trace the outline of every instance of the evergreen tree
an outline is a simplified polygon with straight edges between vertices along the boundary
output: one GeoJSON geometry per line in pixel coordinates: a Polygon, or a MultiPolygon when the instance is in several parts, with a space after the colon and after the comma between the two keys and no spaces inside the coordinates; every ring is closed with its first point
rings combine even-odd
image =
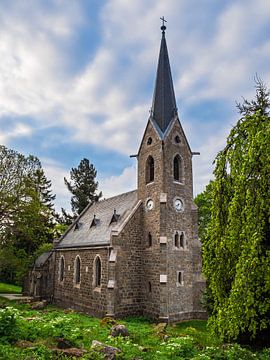
{"type": "Polygon", "coordinates": [[[270,163],[269,159],[270,147],[270,125],[269,110],[270,106],[269,93],[261,81],[256,79],[256,99],[251,101],[244,100],[242,105],[238,104],[239,111],[242,116],[230,133],[226,147],[216,157],[215,180],[212,185],[212,213],[206,236],[203,240],[203,269],[208,281],[209,289],[213,304],[213,311],[209,321],[210,327],[224,340],[236,339],[253,341],[266,335],[270,328],[270,181],[270,163]]]}
{"type": "Polygon", "coordinates": [[[92,203],[99,200],[103,193],[96,193],[98,186],[98,182],[95,180],[97,173],[94,166],[90,163],[88,159],[85,158],[80,161],[78,168],[73,168],[70,172],[70,183],[65,177],[64,180],[65,184],[70,192],[72,193],[71,204],[72,210],[75,215],[79,215],[89,203],[92,203]]]}
{"type": "Polygon", "coordinates": [[[8,149],[4,146],[0,146],[0,261],[0,278],[9,274],[9,278],[4,279],[7,281],[19,281],[26,270],[32,255],[34,251],[44,243],[52,242],[54,234],[55,220],[55,214],[53,206],[53,201],[55,197],[50,190],[51,182],[47,180],[39,160],[35,157],[31,155],[27,157],[15,151],[8,149]]]}

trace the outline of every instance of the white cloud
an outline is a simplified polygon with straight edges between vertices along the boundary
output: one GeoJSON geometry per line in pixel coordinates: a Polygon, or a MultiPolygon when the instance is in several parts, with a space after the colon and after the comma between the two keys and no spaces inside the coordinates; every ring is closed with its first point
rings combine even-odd
{"type": "MultiPolygon", "coordinates": [[[[90,54],[87,65],[73,73],[68,70],[69,58],[77,57],[72,52],[77,31],[86,20],[82,3],[55,1],[52,10],[45,9],[39,2],[31,1],[26,2],[15,1],[8,7],[0,6],[0,58],[0,116],[18,116],[18,123],[12,133],[4,132],[0,137],[1,142],[6,143],[11,137],[30,136],[33,132],[27,123],[20,120],[20,116],[31,117],[35,124],[35,132],[47,126],[56,126],[71,130],[69,142],[87,143],[103,149],[110,149],[126,155],[136,152],[148,115],[153,89],[148,89],[149,84],[154,82],[160,36],[158,20],[163,14],[168,21],[167,36],[170,56],[173,69],[176,94],[181,101],[181,108],[190,109],[194,104],[203,106],[205,100],[220,100],[233,106],[234,101],[243,96],[250,97],[253,75],[258,72],[266,82],[270,83],[270,71],[268,63],[270,52],[270,42],[264,33],[270,17],[270,4],[268,0],[245,0],[229,1],[214,10],[212,1],[199,2],[194,0],[145,1],[107,0],[98,15],[102,38],[95,52],[90,54]],[[72,50],[62,51],[66,47],[72,50]]],[[[200,137],[190,136],[196,141],[190,145],[202,151],[202,157],[195,162],[196,189],[200,189],[210,176],[212,159],[228,134],[224,130],[217,136],[209,126],[209,133],[204,132],[200,137]]],[[[106,196],[129,189],[128,182],[136,179],[130,168],[119,175],[101,181],[106,196]]],[[[66,171],[61,167],[48,164],[47,168],[55,184],[56,193],[66,199],[64,186],[59,179],[66,171]]],[[[193,126],[189,126],[188,132],[198,130],[193,126]]],[[[193,119],[183,119],[187,124],[193,119]]]]}
{"type": "Polygon", "coordinates": [[[64,183],[64,177],[69,178],[69,170],[65,169],[62,165],[52,159],[46,158],[41,158],[42,166],[46,175],[47,179],[52,180],[52,191],[56,196],[55,205],[56,203],[56,211],[61,212],[61,206],[65,209],[70,212],[71,211],[70,206],[71,194],[67,189],[64,183]]]}
{"type": "Polygon", "coordinates": [[[101,179],[100,180],[100,185],[99,187],[102,191],[104,198],[108,198],[117,194],[133,190],[136,188],[137,174],[135,165],[131,167],[126,167],[123,171],[119,176],[111,176],[107,178],[101,179]]]}
{"type": "Polygon", "coordinates": [[[8,143],[10,140],[11,139],[17,138],[26,137],[30,136],[33,132],[33,129],[29,126],[23,123],[19,123],[21,122],[18,123],[14,125],[16,126],[12,129],[7,131],[2,131],[0,134],[0,143],[3,144],[8,145],[8,143]]]}

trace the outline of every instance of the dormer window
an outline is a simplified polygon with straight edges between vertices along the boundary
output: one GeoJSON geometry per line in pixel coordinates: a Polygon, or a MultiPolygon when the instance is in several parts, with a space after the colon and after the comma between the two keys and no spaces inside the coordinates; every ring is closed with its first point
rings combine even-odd
{"type": "Polygon", "coordinates": [[[81,230],[81,228],[83,224],[79,222],[76,222],[74,229],[74,231],[78,231],[80,228],[81,230]]]}
{"type": "Polygon", "coordinates": [[[111,219],[110,224],[115,223],[119,220],[120,216],[120,215],[116,213],[116,209],[114,209],[114,212],[111,219]]]}
{"type": "Polygon", "coordinates": [[[100,223],[100,219],[96,218],[96,215],[94,215],[94,217],[90,226],[90,228],[91,228],[98,225],[100,223]]]}

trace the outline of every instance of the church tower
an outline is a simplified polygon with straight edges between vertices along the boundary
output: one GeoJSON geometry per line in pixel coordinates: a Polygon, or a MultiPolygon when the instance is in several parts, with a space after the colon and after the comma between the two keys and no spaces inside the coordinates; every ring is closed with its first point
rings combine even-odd
{"type": "Polygon", "coordinates": [[[138,154],[138,198],[143,202],[143,227],[144,231],[142,243],[142,265],[143,283],[142,302],[143,312],[162,321],[175,321],[184,319],[204,317],[205,313],[201,308],[200,295],[205,283],[201,278],[201,267],[200,244],[198,239],[197,218],[197,208],[193,201],[192,153],[178,116],[165,34],[166,28],[163,23],[160,49],[152,107],[151,111],[138,154]]]}

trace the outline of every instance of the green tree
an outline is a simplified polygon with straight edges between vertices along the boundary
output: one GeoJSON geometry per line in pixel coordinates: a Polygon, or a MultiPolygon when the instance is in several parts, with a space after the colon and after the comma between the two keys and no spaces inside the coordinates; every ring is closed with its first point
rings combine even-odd
{"type": "Polygon", "coordinates": [[[198,216],[199,234],[199,238],[202,239],[204,238],[206,234],[206,230],[211,218],[212,196],[212,191],[213,181],[210,181],[203,192],[197,195],[194,200],[195,203],[198,207],[198,216]]]}
{"type": "Polygon", "coordinates": [[[96,170],[93,164],[90,164],[88,159],[85,158],[80,161],[78,168],[72,168],[70,172],[70,183],[65,177],[64,180],[65,184],[70,192],[72,193],[71,204],[72,210],[75,216],[79,215],[84,209],[88,204],[99,200],[103,192],[97,193],[98,183],[95,179],[97,174],[96,170]]]}
{"type": "Polygon", "coordinates": [[[269,159],[270,147],[270,125],[269,110],[270,106],[269,93],[261,81],[256,79],[256,98],[251,101],[244,100],[244,104],[237,104],[241,117],[228,136],[226,147],[216,156],[215,179],[212,185],[212,211],[210,223],[203,241],[203,269],[207,279],[213,303],[213,311],[209,321],[210,328],[224,340],[238,339],[239,340],[248,339],[253,341],[269,332],[270,324],[270,182],[270,163],[269,159]]]}
{"type": "Polygon", "coordinates": [[[3,146],[0,146],[0,252],[0,277],[8,281],[14,281],[19,282],[27,268],[33,252],[42,244],[53,240],[55,223],[55,213],[53,207],[53,201],[55,197],[51,192],[51,183],[47,180],[39,160],[35,157],[31,155],[27,157],[3,146]]]}

